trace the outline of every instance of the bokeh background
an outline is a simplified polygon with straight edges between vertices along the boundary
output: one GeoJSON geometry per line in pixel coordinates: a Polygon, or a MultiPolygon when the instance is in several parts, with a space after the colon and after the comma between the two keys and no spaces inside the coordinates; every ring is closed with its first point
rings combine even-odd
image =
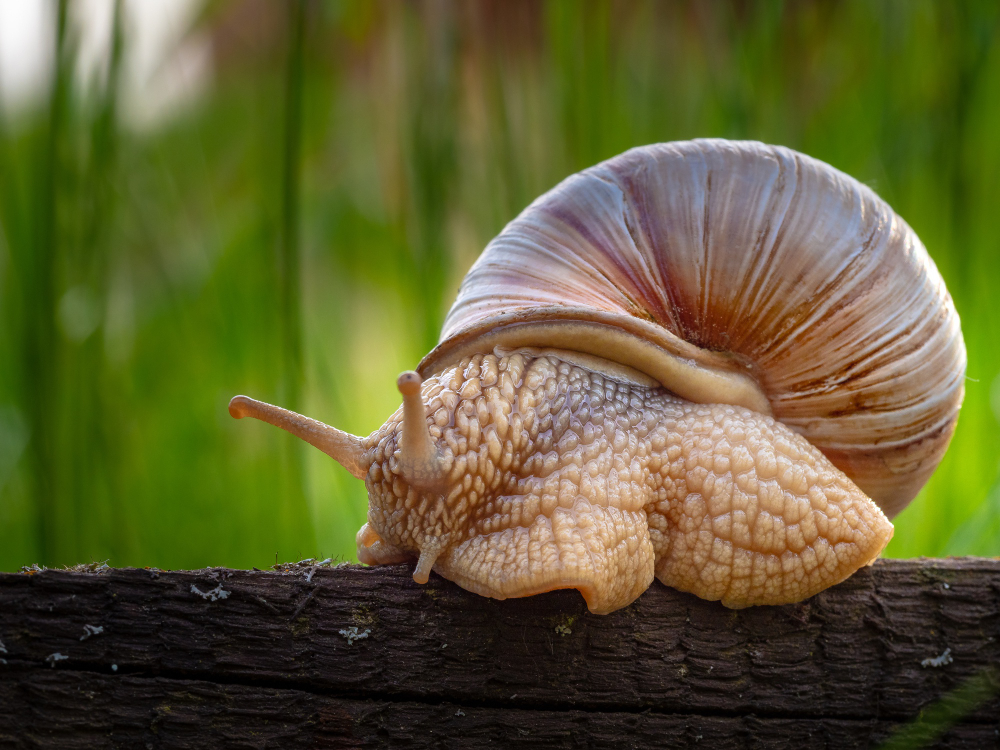
{"type": "Polygon", "coordinates": [[[607,2],[575,0],[384,1],[0,0],[0,570],[104,560],[115,566],[259,566],[308,557],[354,559],[354,534],[366,517],[364,487],[326,457],[265,424],[230,419],[225,406],[236,392],[284,404],[355,433],[368,434],[399,406],[394,377],[430,349],[461,277],[488,240],[536,196],[573,172],[639,144],[704,136],[757,139],[789,146],[829,162],[874,188],[917,230],[945,278],[960,313],[969,354],[966,402],[952,447],[930,484],[897,521],[889,556],[1000,553],[1000,3],[987,1],[607,2]]]}

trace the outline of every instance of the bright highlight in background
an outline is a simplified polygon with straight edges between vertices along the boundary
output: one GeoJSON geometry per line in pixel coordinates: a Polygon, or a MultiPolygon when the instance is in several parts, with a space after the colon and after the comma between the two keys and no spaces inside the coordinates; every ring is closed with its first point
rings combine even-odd
{"type": "MultiPolygon", "coordinates": [[[[203,2],[199,0],[128,0],[122,4],[126,30],[129,37],[129,52],[122,79],[125,122],[134,127],[148,127],[192,104],[206,90],[211,73],[211,52],[207,35],[191,30],[203,2]]],[[[16,112],[41,105],[48,93],[54,62],[54,27],[57,5],[56,0],[0,0],[0,99],[4,110],[16,112]]],[[[74,71],[77,85],[83,91],[105,78],[110,55],[115,0],[77,0],[69,5],[69,17],[76,48],[74,71]]]]}

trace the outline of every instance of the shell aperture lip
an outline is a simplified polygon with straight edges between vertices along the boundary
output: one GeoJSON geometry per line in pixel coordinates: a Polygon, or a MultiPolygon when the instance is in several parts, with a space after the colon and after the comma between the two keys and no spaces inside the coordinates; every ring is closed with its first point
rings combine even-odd
{"type": "Polygon", "coordinates": [[[767,397],[751,375],[734,360],[722,353],[699,348],[685,341],[661,326],[632,316],[569,306],[543,308],[527,308],[486,318],[454,337],[449,338],[425,357],[418,368],[422,373],[431,374],[456,360],[476,353],[491,352],[494,348],[553,347],[593,355],[617,364],[625,365],[647,375],[684,399],[697,403],[721,403],[741,406],[769,416],[772,412],[767,397]]]}

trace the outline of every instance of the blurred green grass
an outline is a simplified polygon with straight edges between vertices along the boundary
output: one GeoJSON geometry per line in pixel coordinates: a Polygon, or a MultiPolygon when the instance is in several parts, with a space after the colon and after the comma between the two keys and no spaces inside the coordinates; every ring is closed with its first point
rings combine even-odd
{"type": "Polygon", "coordinates": [[[131,40],[119,9],[106,81],[84,91],[73,75],[75,38],[68,24],[53,29],[59,53],[46,106],[25,114],[0,117],[0,570],[108,559],[114,565],[258,567],[308,556],[354,558],[354,535],[366,516],[365,488],[324,456],[266,425],[230,420],[225,405],[236,392],[299,406],[305,413],[361,435],[372,431],[399,405],[393,379],[429,350],[462,275],[488,240],[529,201],[567,175],[637,144],[697,137],[749,138],[784,144],[827,161],[873,187],[915,228],[943,273],[961,315],[969,356],[966,402],[951,450],[927,488],[898,519],[889,555],[1000,554],[1000,239],[1000,6],[992,2],[853,1],[847,2],[372,2],[209,3],[197,23],[214,41],[215,78],[201,103],[151,130],[121,126],[118,77],[131,40]]]}

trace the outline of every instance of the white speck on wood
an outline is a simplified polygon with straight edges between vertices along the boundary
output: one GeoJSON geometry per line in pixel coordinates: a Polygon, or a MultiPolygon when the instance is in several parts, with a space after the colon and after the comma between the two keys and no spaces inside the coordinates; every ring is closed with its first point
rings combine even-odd
{"type": "Polygon", "coordinates": [[[45,661],[49,663],[53,668],[56,662],[69,659],[69,657],[58,652],[54,652],[56,653],[51,654],[45,658],[45,661]]]}
{"type": "Polygon", "coordinates": [[[941,667],[952,663],[953,659],[950,648],[946,648],[945,651],[938,656],[931,658],[927,658],[921,661],[921,667],[941,667]]]}
{"type": "Polygon", "coordinates": [[[202,591],[193,583],[190,588],[191,593],[201,596],[204,600],[215,601],[228,598],[231,592],[224,590],[220,584],[215,587],[215,588],[205,592],[202,591]]]}
{"type": "Polygon", "coordinates": [[[101,634],[104,630],[104,626],[96,626],[85,624],[84,627],[84,633],[79,640],[83,641],[87,639],[92,636],[101,634]]]}
{"type": "Polygon", "coordinates": [[[360,632],[357,626],[351,626],[347,628],[339,630],[338,633],[343,636],[348,640],[349,645],[353,645],[355,641],[367,638],[372,630],[366,629],[360,632]]]}
{"type": "Polygon", "coordinates": [[[330,566],[332,562],[332,558],[327,558],[318,562],[317,562],[310,566],[305,576],[306,582],[311,582],[312,578],[319,567],[326,567],[330,566]]]}

